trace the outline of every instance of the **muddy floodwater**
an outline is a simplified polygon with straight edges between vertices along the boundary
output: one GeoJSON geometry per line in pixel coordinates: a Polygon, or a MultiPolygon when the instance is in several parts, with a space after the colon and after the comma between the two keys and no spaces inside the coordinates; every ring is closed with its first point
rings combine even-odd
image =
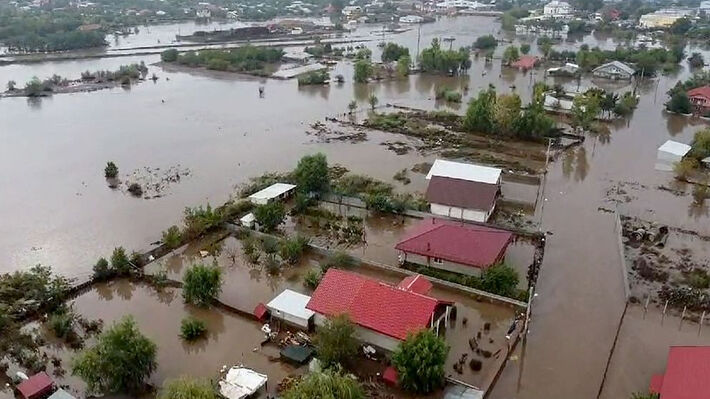
{"type": "MultiPolygon", "coordinates": [[[[184,207],[225,201],[249,177],[293,168],[300,156],[319,151],[355,172],[392,182],[399,191],[421,191],[425,185],[421,175],[405,186],[393,180],[395,172],[422,162],[432,162],[436,153],[397,155],[381,144],[406,137],[380,132],[368,132],[367,140],[356,143],[334,141],[326,143],[306,133],[311,122],[346,112],[349,101],[356,99],[364,115],[369,94],[376,94],[381,105],[389,103],[429,109],[448,107],[434,102],[434,87],[471,88],[464,101],[492,83],[502,92],[516,91],[528,102],[533,82],[544,79],[541,69],[526,74],[474,59],[469,75],[458,77],[415,75],[401,81],[352,85],[352,64],[341,61],[331,73],[345,75],[346,84],[299,89],[295,81],[266,80],[195,72],[168,72],[149,66],[161,79],[130,88],[62,95],[41,99],[8,98],[0,100],[0,160],[0,273],[43,263],[70,277],[86,276],[97,257],[108,255],[115,245],[138,250],[159,239],[161,231],[180,220],[184,207]],[[102,172],[107,160],[115,161],[124,177],[141,168],[188,168],[191,175],[168,187],[162,197],[144,201],[108,187],[102,172]],[[258,98],[258,86],[265,86],[265,98],[258,98]]],[[[662,111],[666,91],[689,74],[685,62],[678,72],[639,84],[640,104],[631,118],[610,124],[610,135],[589,135],[584,143],[551,161],[534,215],[542,231],[548,232],[545,256],[540,273],[527,343],[515,351],[489,397],[497,399],[596,398],[625,302],[614,212],[710,234],[708,209],[693,205],[690,186],[678,186],[685,196],[657,188],[674,184],[672,174],[653,170],[657,148],[668,139],[689,143],[694,132],[707,124],[662,111]]],[[[258,338],[254,323],[223,314],[209,318],[216,335],[206,347],[193,351],[179,343],[175,321],[194,310],[182,306],[179,296],[161,302],[148,288],[117,285],[97,289],[77,300],[77,311],[109,321],[133,312],[143,331],[159,342],[159,368],[154,381],[186,373],[208,377],[220,367],[242,357],[257,366],[267,360],[250,349],[258,338]],[[233,331],[239,331],[239,343],[232,345],[233,331]]],[[[664,325],[662,332],[649,333],[657,319],[639,321],[638,309],[632,307],[629,324],[624,324],[603,393],[604,397],[622,398],[634,391],[645,391],[650,374],[663,370],[668,343],[710,343],[710,333],[691,339],[692,327],[664,325]]],[[[149,56],[0,66],[0,82],[23,82],[35,75],[44,78],[54,73],[75,78],[84,70],[109,69],[131,62],[157,63],[158,56],[149,56]]],[[[421,28],[422,49],[435,37],[455,36],[454,46],[471,44],[476,37],[500,30],[494,19],[482,17],[445,18],[421,28]]],[[[296,282],[285,277],[271,289],[256,284],[254,298],[233,294],[233,301],[253,301],[296,282]]],[[[613,48],[615,42],[596,34],[562,46],[573,50],[583,43],[613,48]]],[[[555,80],[570,87],[599,85],[621,91],[632,90],[632,85],[612,85],[583,78],[580,82],[555,80]]],[[[405,44],[416,54],[417,32],[413,30],[384,38],[405,44]]],[[[238,268],[233,280],[242,285],[247,271],[238,268]]],[[[381,225],[385,242],[396,237],[381,225]]],[[[367,42],[378,60],[377,42],[367,42]]],[[[184,266],[167,266],[176,275],[184,266]]],[[[368,35],[372,27],[353,34],[368,35]]],[[[465,105],[451,109],[463,113],[465,105]]]]}

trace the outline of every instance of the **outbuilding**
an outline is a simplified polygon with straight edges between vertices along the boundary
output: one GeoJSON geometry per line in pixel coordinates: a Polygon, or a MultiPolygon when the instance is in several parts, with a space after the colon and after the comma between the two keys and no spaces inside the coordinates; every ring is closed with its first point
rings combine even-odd
{"type": "Polygon", "coordinates": [[[296,185],[283,183],[276,183],[249,196],[248,199],[255,204],[262,205],[275,201],[279,201],[287,198],[295,191],[296,185]]]}
{"type": "Polygon", "coordinates": [[[287,289],[286,289],[275,298],[268,303],[266,307],[270,312],[272,318],[279,319],[297,327],[304,329],[310,328],[314,312],[306,307],[312,297],[287,289]]]}
{"type": "Polygon", "coordinates": [[[619,61],[615,60],[604,64],[599,66],[592,71],[593,77],[600,78],[616,80],[629,80],[633,77],[635,70],[631,67],[619,61]]]}
{"type": "Polygon", "coordinates": [[[675,165],[682,160],[685,155],[691,150],[691,146],[686,144],[670,140],[667,140],[663,145],[658,148],[657,155],[657,159],[655,167],[657,170],[666,171],[673,171],[675,165]]]}
{"type": "Polygon", "coordinates": [[[43,371],[32,376],[18,384],[17,389],[24,399],[39,399],[47,396],[54,388],[54,384],[51,378],[43,371]]]}
{"type": "Polygon", "coordinates": [[[48,399],[76,399],[75,397],[63,389],[60,388],[47,398],[48,399]]]}
{"type": "Polygon", "coordinates": [[[706,115],[710,110],[710,85],[704,86],[692,89],[687,92],[687,95],[694,108],[694,111],[698,114],[702,115],[706,115]]]}

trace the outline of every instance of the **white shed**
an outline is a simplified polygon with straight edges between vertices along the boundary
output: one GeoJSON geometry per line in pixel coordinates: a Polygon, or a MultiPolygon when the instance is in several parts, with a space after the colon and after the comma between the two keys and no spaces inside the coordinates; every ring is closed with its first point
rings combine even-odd
{"type": "Polygon", "coordinates": [[[266,307],[271,313],[272,317],[283,320],[289,323],[304,329],[308,329],[312,318],[313,318],[314,312],[306,308],[306,306],[312,297],[287,289],[286,289],[275,298],[268,303],[266,307]]]}
{"type": "Polygon", "coordinates": [[[499,184],[502,170],[497,168],[479,165],[436,159],[426,177],[428,181],[434,176],[471,181],[489,184],[499,184]]]}
{"type": "Polygon", "coordinates": [[[281,200],[288,197],[295,189],[296,185],[289,184],[283,183],[276,183],[260,191],[249,196],[248,199],[254,203],[259,205],[263,205],[276,200],[281,200]]]}
{"type": "Polygon", "coordinates": [[[250,228],[253,228],[256,220],[254,214],[250,212],[241,218],[240,217],[240,222],[242,226],[250,228]]]}
{"type": "Polygon", "coordinates": [[[258,373],[251,369],[235,366],[230,369],[222,380],[219,381],[219,391],[222,396],[229,399],[243,399],[252,396],[263,387],[267,382],[268,376],[258,373]]]}
{"type": "Polygon", "coordinates": [[[668,140],[663,145],[658,148],[657,155],[657,159],[655,167],[656,170],[667,171],[672,171],[676,163],[680,162],[685,155],[691,150],[691,146],[686,144],[670,140],[668,140]]]}

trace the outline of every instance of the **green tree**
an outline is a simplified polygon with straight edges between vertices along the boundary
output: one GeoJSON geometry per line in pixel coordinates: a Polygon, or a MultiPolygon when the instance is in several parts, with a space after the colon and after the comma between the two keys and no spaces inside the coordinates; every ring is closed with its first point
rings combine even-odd
{"type": "Polygon", "coordinates": [[[286,238],[282,240],[279,244],[279,250],[281,258],[286,262],[293,264],[297,263],[300,259],[304,252],[306,251],[309,240],[305,237],[300,235],[292,238],[286,238]]]}
{"type": "Polygon", "coordinates": [[[299,381],[291,387],[283,392],[282,399],[365,399],[365,394],[357,381],[344,375],[339,371],[328,370],[321,372],[313,372],[301,377],[299,381]]]}
{"type": "Polygon", "coordinates": [[[690,19],[686,18],[681,18],[674,21],[671,25],[669,29],[670,32],[677,35],[683,35],[687,33],[690,29],[692,27],[692,23],[690,19]]]}
{"type": "Polygon", "coordinates": [[[668,111],[685,114],[692,113],[692,105],[686,93],[681,91],[680,91],[673,94],[668,102],[665,104],[668,111]]]}
{"type": "Polygon", "coordinates": [[[294,174],[299,191],[306,193],[313,193],[322,194],[328,190],[330,183],[328,171],[328,164],[326,156],[322,153],[305,156],[300,159],[296,168],[294,174]]]}
{"type": "Polygon", "coordinates": [[[538,46],[545,58],[549,57],[552,50],[552,43],[548,41],[543,41],[545,42],[541,43],[538,42],[538,46]]]}
{"type": "Polygon", "coordinates": [[[398,61],[401,57],[409,55],[409,50],[407,47],[401,46],[395,43],[389,42],[384,47],[382,51],[382,62],[389,62],[398,61]]]}
{"type": "Polygon", "coordinates": [[[512,46],[509,46],[505,49],[502,57],[502,61],[505,65],[509,65],[514,62],[517,61],[520,57],[518,48],[516,46],[510,45],[512,46]]]}
{"type": "Polygon", "coordinates": [[[520,116],[522,103],[518,94],[513,93],[511,94],[505,94],[499,95],[495,103],[494,112],[495,123],[497,130],[504,134],[512,134],[514,121],[520,116]]]}
{"type": "Polygon", "coordinates": [[[215,265],[209,266],[202,264],[195,264],[186,271],[183,280],[183,298],[186,303],[202,306],[208,306],[220,295],[222,288],[222,284],[221,271],[219,267],[215,265]]]}
{"type": "Polygon", "coordinates": [[[317,334],[314,341],[316,349],[317,357],[325,368],[341,364],[355,357],[357,353],[358,344],[355,335],[355,326],[350,320],[347,314],[342,314],[329,320],[321,327],[317,328],[317,334]]]}
{"type": "Polygon", "coordinates": [[[173,249],[179,247],[182,241],[182,235],[180,230],[177,226],[173,225],[166,230],[162,232],[162,241],[168,248],[173,249]]]}
{"type": "Polygon", "coordinates": [[[555,128],[555,123],[553,119],[548,116],[540,102],[535,102],[524,110],[520,116],[513,121],[512,129],[516,137],[525,140],[534,140],[551,135],[555,128]]]}
{"type": "Polygon", "coordinates": [[[368,101],[370,105],[372,110],[374,111],[379,101],[376,95],[374,93],[369,96],[368,101]]]}
{"type": "Polygon", "coordinates": [[[181,322],[180,332],[180,337],[187,341],[193,341],[204,336],[207,331],[206,324],[202,321],[193,317],[184,317],[181,322]]]}
{"type": "Polygon", "coordinates": [[[495,112],[496,93],[494,88],[489,87],[489,89],[479,92],[478,97],[470,101],[465,117],[463,121],[464,128],[470,132],[489,133],[493,132],[495,125],[495,112]]]}
{"type": "Polygon", "coordinates": [[[46,85],[35,76],[29,81],[25,85],[25,94],[30,97],[40,96],[43,92],[47,90],[46,85]]]}
{"type": "Polygon", "coordinates": [[[580,128],[584,130],[589,130],[592,123],[599,114],[601,109],[601,100],[599,95],[592,93],[587,93],[585,94],[576,96],[573,101],[572,112],[572,125],[577,128],[580,128]]]}
{"type": "Polygon", "coordinates": [[[135,393],[143,388],[145,379],[149,377],[156,368],[156,345],[141,333],[132,317],[128,316],[120,320],[99,336],[96,344],[75,356],[72,362],[72,374],[78,376],[87,384],[89,391],[100,393],[135,393]]]}
{"type": "Polygon", "coordinates": [[[130,261],[123,247],[116,247],[111,256],[111,267],[118,275],[123,276],[130,274],[131,268],[130,261]]]}
{"type": "Polygon", "coordinates": [[[517,293],[517,288],[519,281],[519,277],[517,271],[508,265],[500,264],[492,267],[485,271],[481,277],[481,289],[500,295],[510,297],[515,297],[517,293]]]}
{"type": "Polygon", "coordinates": [[[119,175],[119,170],[117,166],[113,161],[108,161],[104,170],[106,179],[107,178],[115,178],[119,175]]]}
{"type": "Polygon", "coordinates": [[[409,75],[410,71],[411,58],[409,55],[406,55],[402,56],[398,59],[396,68],[397,70],[397,74],[401,77],[405,77],[409,75]]]}
{"type": "Polygon", "coordinates": [[[688,57],[688,62],[691,68],[701,68],[704,66],[705,62],[703,57],[701,53],[697,52],[693,52],[689,58],[688,57]]]}
{"type": "Polygon", "coordinates": [[[354,68],[354,81],[358,83],[366,83],[372,74],[373,73],[373,69],[372,65],[370,61],[366,59],[356,61],[354,68]]]}
{"type": "Polygon", "coordinates": [[[410,334],[405,341],[401,343],[392,356],[392,362],[398,373],[400,385],[406,390],[424,394],[429,393],[443,386],[445,374],[444,367],[449,350],[444,340],[436,335],[430,330],[426,329],[414,334],[410,334]]]}
{"type": "Polygon", "coordinates": [[[271,232],[275,230],[284,222],[286,214],[285,209],[282,203],[278,201],[274,201],[267,204],[257,206],[253,212],[256,221],[261,229],[266,232],[271,232]]]}
{"type": "Polygon", "coordinates": [[[474,49],[485,50],[494,49],[497,47],[498,43],[497,39],[492,35],[488,34],[490,35],[486,35],[478,37],[474,43],[473,46],[474,49]]]}
{"type": "Polygon", "coordinates": [[[218,399],[214,388],[208,381],[186,377],[179,378],[165,381],[158,395],[158,399],[218,399]]]}
{"type": "Polygon", "coordinates": [[[656,393],[650,393],[652,392],[644,393],[637,392],[632,394],[631,399],[659,399],[660,395],[656,393]]]}
{"type": "Polygon", "coordinates": [[[527,55],[529,52],[531,47],[530,44],[524,43],[520,45],[520,53],[527,55]]]}
{"type": "Polygon", "coordinates": [[[691,143],[691,150],[688,155],[688,156],[696,159],[700,161],[710,156],[710,128],[706,128],[695,133],[693,140],[691,143]]]}
{"type": "Polygon", "coordinates": [[[93,278],[97,280],[106,280],[114,275],[114,271],[109,265],[108,261],[102,257],[97,262],[93,267],[93,278]]]}
{"type": "Polygon", "coordinates": [[[170,49],[163,51],[161,54],[161,61],[166,62],[173,62],[177,61],[178,57],[178,50],[176,49],[170,49]]]}

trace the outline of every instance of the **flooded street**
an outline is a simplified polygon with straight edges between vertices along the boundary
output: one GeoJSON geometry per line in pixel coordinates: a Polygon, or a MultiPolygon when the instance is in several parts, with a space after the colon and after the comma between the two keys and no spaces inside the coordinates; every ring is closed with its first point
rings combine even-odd
{"type": "MultiPolygon", "coordinates": [[[[42,263],[69,277],[87,276],[98,256],[107,256],[116,245],[138,250],[159,239],[162,230],[180,221],[184,207],[225,202],[239,184],[267,171],[290,171],[302,155],[322,151],[331,164],[339,163],[356,173],[388,181],[401,191],[422,191],[426,185],[422,174],[410,173],[412,183],[405,186],[393,180],[395,172],[436,158],[436,154],[397,155],[381,143],[394,140],[398,135],[368,131],[368,141],[323,143],[307,133],[312,122],[346,112],[349,101],[356,99],[364,115],[368,96],[374,92],[380,102],[423,108],[446,107],[434,101],[434,87],[471,88],[463,103],[492,83],[500,93],[516,90],[527,103],[534,81],[543,79],[541,70],[526,74],[475,59],[467,77],[412,76],[405,80],[354,86],[351,63],[341,61],[332,73],[345,75],[345,85],[299,88],[296,81],[267,80],[196,72],[168,72],[150,65],[161,80],[141,83],[130,88],[62,95],[31,101],[21,97],[0,99],[0,159],[4,161],[0,174],[0,273],[42,263]],[[116,161],[122,178],[143,167],[167,169],[178,165],[190,169],[190,175],[169,186],[162,197],[144,201],[108,187],[102,169],[108,160],[116,161]],[[265,85],[265,98],[258,98],[258,88],[265,85]]],[[[610,125],[611,135],[592,137],[550,163],[542,200],[537,203],[536,218],[548,234],[545,256],[538,282],[527,346],[509,361],[489,397],[499,399],[596,398],[625,302],[614,215],[606,210],[710,234],[708,210],[694,208],[692,195],[679,196],[657,188],[662,185],[690,192],[690,187],[675,187],[672,173],[653,170],[657,148],[669,138],[689,144],[695,131],[708,125],[662,111],[666,91],[689,74],[686,68],[676,74],[640,84],[641,101],[632,118],[610,125]]],[[[76,300],[76,309],[88,317],[100,317],[108,322],[130,312],[147,335],[159,341],[157,381],[182,374],[213,376],[220,366],[241,359],[257,367],[267,359],[249,350],[260,338],[256,324],[218,312],[209,319],[213,342],[195,350],[182,346],[174,321],[196,310],[183,306],[179,294],[161,300],[148,288],[117,283],[112,287],[100,287],[76,300]],[[237,347],[225,343],[237,337],[245,337],[237,347]]],[[[710,333],[697,338],[692,326],[678,333],[676,320],[645,342],[635,340],[636,331],[648,332],[651,317],[639,322],[638,308],[630,307],[630,323],[623,326],[603,397],[622,398],[645,388],[650,374],[663,371],[668,343],[710,343],[710,333]],[[621,355],[644,367],[624,372],[615,365],[621,355]]],[[[148,56],[0,66],[0,83],[12,79],[23,82],[35,75],[44,78],[54,73],[75,78],[84,70],[109,69],[132,62],[156,63],[159,56],[148,56]]],[[[248,309],[284,288],[302,286],[298,279],[285,276],[275,282],[245,285],[245,279],[256,277],[243,265],[227,270],[224,298],[248,309]]],[[[477,36],[498,32],[499,24],[489,17],[459,17],[421,26],[421,49],[435,37],[455,35],[454,47],[471,44],[477,36]]],[[[383,225],[367,219],[368,234],[381,233],[367,246],[375,261],[392,264],[390,249],[404,227],[383,225]]],[[[161,259],[171,278],[179,278],[187,261],[177,256],[161,259]]],[[[415,30],[384,38],[406,45],[416,54],[417,34],[415,30]]],[[[153,45],[157,36],[127,37],[118,47],[153,45]]],[[[587,36],[583,41],[613,49],[613,41],[587,36]]],[[[511,248],[514,263],[529,256],[526,248],[511,248]]],[[[151,27],[161,38],[173,35],[174,27],[151,27]]],[[[510,316],[491,313],[488,317],[500,319],[497,329],[505,329],[510,316]]],[[[225,246],[241,254],[236,240],[230,238],[225,246]]],[[[229,250],[222,250],[218,262],[229,262],[229,250]]],[[[375,41],[366,44],[374,49],[373,59],[380,60],[375,41]]],[[[592,82],[583,78],[579,86],[592,87],[592,82]]],[[[562,48],[578,48],[579,43],[565,43],[562,48]]],[[[532,191],[526,188],[521,196],[529,198],[532,191]]],[[[463,114],[465,104],[452,109],[463,114]]]]}

